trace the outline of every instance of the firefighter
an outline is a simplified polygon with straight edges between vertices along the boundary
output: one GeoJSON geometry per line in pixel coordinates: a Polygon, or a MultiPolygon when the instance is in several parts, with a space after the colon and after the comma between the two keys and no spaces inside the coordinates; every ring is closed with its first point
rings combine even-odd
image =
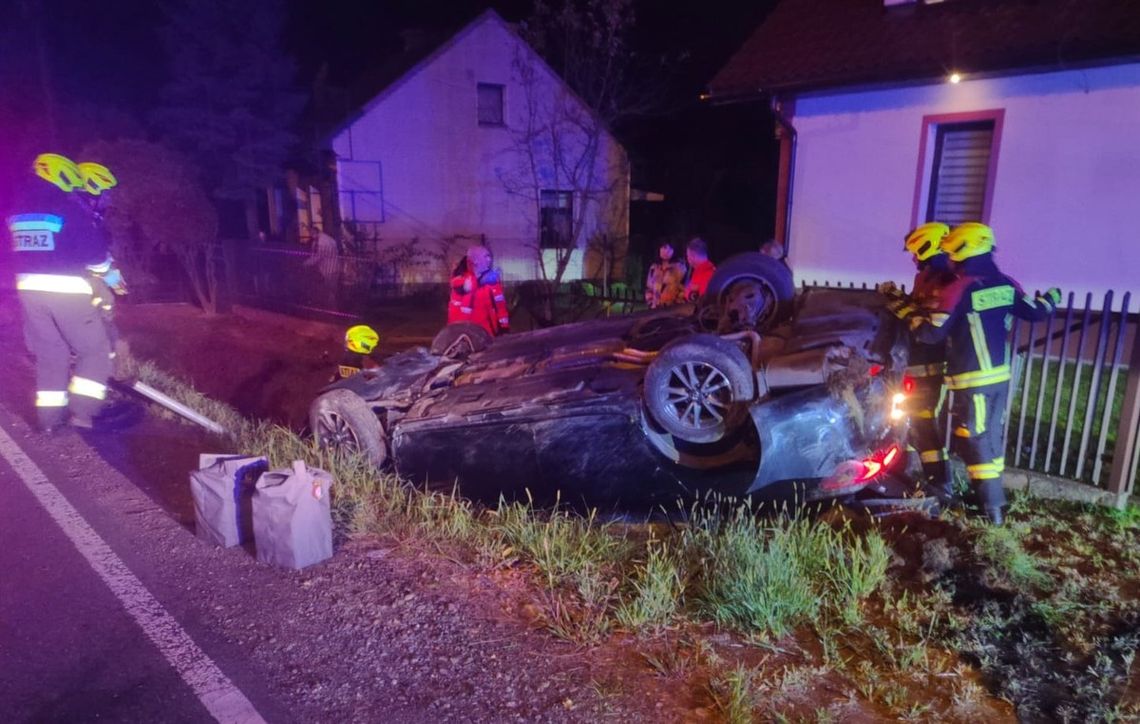
{"type": "Polygon", "coordinates": [[[79,428],[95,428],[107,394],[107,381],[112,371],[111,344],[90,276],[106,277],[117,273],[110,258],[108,242],[99,225],[92,223],[80,195],[91,190],[78,165],[58,154],[42,154],[35,159],[34,170],[39,179],[19,190],[13,214],[7,218],[14,252],[17,292],[23,309],[25,341],[35,360],[37,424],[42,431],[52,432],[68,422],[79,428]],[[74,371],[71,366],[72,354],[75,358],[74,371]]]}
{"type": "Polygon", "coordinates": [[[473,246],[468,249],[465,257],[455,269],[450,280],[450,299],[448,313],[448,323],[471,322],[482,326],[494,337],[509,331],[509,314],[501,281],[501,272],[493,267],[493,258],[490,250],[482,246],[473,246]]]}
{"type": "Polygon", "coordinates": [[[345,336],[345,349],[337,369],[337,373],[334,379],[343,379],[356,375],[366,369],[373,369],[379,367],[379,363],[372,355],[379,342],[379,335],[374,329],[367,325],[359,324],[347,329],[345,336]]]}
{"type": "MultiPolygon", "coordinates": [[[[113,258],[109,252],[103,266],[110,270],[104,274],[90,274],[89,279],[94,291],[93,305],[100,309],[112,347],[111,355],[113,368],[112,377],[117,380],[126,380],[129,376],[128,362],[129,350],[125,340],[121,338],[114,323],[114,309],[117,296],[125,296],[128,292],[125,281],[119,269],[115,266],[113,258]]],[[[84,182],[83,188],[86,193],[77,196],[89,213],[91,221],[101,233],[107,209],[109,194],[105,193],[119,184],[112,172],[103,165],[92,162],[81,162],[76,165],[84,182]]]]}
{"type": "MultiPolygon", "coordinates": [[[[950,503],[954,496],[945,443],[946,436],[941,424],[941,414],[946,392],[944,382],[946,347],[945,341],[927,345],[912,337],[909,349],[909,364],[904,372],[914,380],[915,386],[910,398],[911,419],[909,433],[909,442],[919,454],[927,489],[943,503],[950,503]]],[[[890,283],[879,288],[891,298],[887,306],[900,317],[905,317],[915,311],[927,313],[938,310],[942,293],[956,278],[950,267],[949,257],[940,249],[940,243],[951,229],[941,222],[929,222],[914,229],[905,237],[904,250],[912,255],[917,271],[910,295],[903,295],[890,283]]]]}
{"type": "Polygon", "coordinates": [[[958,278],[943,290],[936,310],[906,310],[905,315],[917,342],[928,344],[946,343],[946,387],[952,391],[952,450],[965,462],[973,496],[994,525],[1001,525],[1006,498],[1001,482],[1004,466],[1004,419],[1010,376],[1008,336],[1013,316],[1036,322],[1049,316],[1060,302],[1060,289],[1054,288],[1033,298],[1022,291],[1018,283],[1000,271],[994,261],[994,236],[991,227],[973,221],[956,226],[941,241],[940,248],[948,257],[958,278]]]}

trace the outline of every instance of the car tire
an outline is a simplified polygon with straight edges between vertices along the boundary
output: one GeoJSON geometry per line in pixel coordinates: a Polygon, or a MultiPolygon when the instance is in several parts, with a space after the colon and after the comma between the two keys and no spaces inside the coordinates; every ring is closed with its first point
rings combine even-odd
{"type": "Polygon", "coordinates": [[[698,334],[677,341],[665,347],[648,368],[644,382],[644,400],[650,414],[657,423],[675,437],[686,442],[702,444],[717,442],[737,427],[747,415],[747,406],[755,395],[755,374],[748,359],[736,344],[710,334],[698,334]]]}
{"type": "Polygon", "coordinates": [[[325,449],[331,448],[350,452],[354,451],[364,454],[376,468],[382,467],[388,459],[387,439],[380,421],[375,413],[361,397],[347,389],[333,389],[319,396],[310,406],[310,425],[317,447],[325,449]]]}
{"type": "Polygon", "coordinates": [[[491,345],[493,337],[485,328],[477,324],[469,322],[456,322],[446,326],[434,337],[430,349],[431,353],[435,355],[457,359],[463,359],[471,354],[483,351],[491,345]]]}
{"type": "Polygon", "coordinates": [[[723,304],[734,285],[747,281],[756,283],[768,302],[755,327],[759,332],[768,329],[788,315],[795,295],[795,286],[791,270],[781,261],[757,252],[749,252],[732,256],[719,265],[710,280],[701,304],[723,304]]]}

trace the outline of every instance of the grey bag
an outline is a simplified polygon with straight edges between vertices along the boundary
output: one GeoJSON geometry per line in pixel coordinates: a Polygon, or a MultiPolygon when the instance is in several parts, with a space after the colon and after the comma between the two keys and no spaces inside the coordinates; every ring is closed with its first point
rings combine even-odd
{"type": "Polygon", "coordinates": [[[191,490],[195,511],[197,537],[219,546],[230,547],[252,539],[252,497],[255,481],[269,468],[265,457],[246,457],[202,454],[199,461],[200,469],[190,473],[191,490]]]}
{"type": "Polygon", "coordinates": [[[330,503],[330,488],[334,480],[326,471],[308,468],[303,461],[293,461],[292,470],[277,470],[266,472],[258,479],[253,500],[253,524],[258,561],[297,570],[322,561],[332,556],[332,529],[330,503]]]}

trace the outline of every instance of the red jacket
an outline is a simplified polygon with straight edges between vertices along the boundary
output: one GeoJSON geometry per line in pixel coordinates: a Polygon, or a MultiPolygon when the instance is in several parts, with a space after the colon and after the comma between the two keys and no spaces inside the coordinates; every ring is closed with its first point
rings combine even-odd
{"type": "Polygon", "coordinates": [[[690,279],[685,289],[685,296],[688,301],[694,301],[705,294],[710,280],[717,267],[710,260],[705,260],[694,265],[691,274],[690,279]]]}
{"type": "Polygon", "coordinates": [[[502,285],[495,274],[484,275],[484,279],[490,275],[496,281],[480,283],[472,272],[465,272],[450,278],[451,295],[448,311],[448,323],[463,322],[472,322],[483,327],[494,336],[509,331],[509,314],[502,285]]]}

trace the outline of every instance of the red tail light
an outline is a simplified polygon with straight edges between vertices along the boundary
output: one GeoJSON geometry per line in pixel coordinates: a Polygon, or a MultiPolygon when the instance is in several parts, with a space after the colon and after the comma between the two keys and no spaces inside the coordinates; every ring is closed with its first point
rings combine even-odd
{"type": "Polygon", "coordinates": [[[861,475],[857,476],[856,480],[861,482],[871,480],[888,470],[899,460],[900,454],[900,448],[897,444],[883,450],[878,451],[868,458],[862,461],[863,471],[861,475]]]}
{"type": "Polygon", "coordinates": [[[846,490],[850,492],[865,486],[897,464],[902,459],[900,445],[893,445],[875,453],[862,461],[848,461],[840,465],[833,475],[821,482],[820,489],[830,493],[846,490]]]}
{"type": "Polygon", "coordinates": [[[884,366],[879,364],[872,364],[869,369],[870,376],[874,377],[878,375],[884,371],[884,366]]]}
{"type": "Polygon", "coordinates": [[[909,375],[904,375],[902,382],[902,391],[908,395],[914,392],[916,385],[915,378],[909,375]]]}

